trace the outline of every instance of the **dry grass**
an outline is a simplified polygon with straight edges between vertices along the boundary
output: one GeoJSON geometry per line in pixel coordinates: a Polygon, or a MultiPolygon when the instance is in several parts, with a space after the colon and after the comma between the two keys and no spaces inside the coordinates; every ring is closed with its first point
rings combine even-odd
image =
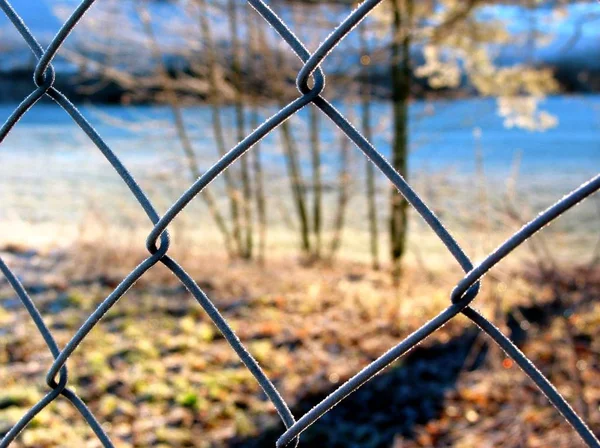
{"type": "MultiPolygon", "coordinates": [[[[144,446],[224,446],[261,432],[277,419],[252,378],[194,300],[180,288],[166,269],[155,267],[120,300],[74,354],[69,363],[71,383],[95,412],[119,447],[144,446]]],[[[342,260],[334,264],[303,265],[294,257],[270,258],[265,266],[231,261],[222,256],[174,246],[172,251],[214,301],[293,407],[304,397],[325,392],[346,379],[448,304],[449,291],[461,276],[459,268],[437,269],[408,261],[400,288],[392,287],[388,273],[372,271],[362,263],[342,260]]],[[[573,446],[577,439],[517,368],[502,366],[500,353],[492,352],[488,368],[461,375],[456,386],[444,393],[447,401],[429,422],[413,426],[413,438],[397,440],[396,446],[496,446],[502,440],[505,446],[543,446],[573,446]]],[[[64,345],[88,314],[145,254],[135,242],[125,246],[109,237],[100,245],[82,237],[70,251],[24,256],[22,251],[4,255],[8,263],[20,271],[28,287],[47,285],[35,298],[60,345],[64,345]]],[[[52,359],[21,306],[0,307],[1,366],[0,427],[6,429],[45,392],[44,375],[52,359]]],[[[500,316],[498,323],[506,329],[505,314],[518,306],[531,306],[553,300],[556,291],[532,279],[515,275],[509,264],[489,278],[476,304],[488,317],[500,316]]],[[[96,446],[90,432],[67,402],[60,400],[43,412],[20,438],[17,446],[38,447],[61,446],[57,440],[69,440],[69,446],[96,446]]],[[[572,378],[564,375],[565,360],[562,356],[548,359],[547,351],[563,343],[568,358],[569,346],[554,322],[551,327],[530,330],[531,340],[524,349],[573,401],[572,378]]],[[[597,339],[582,356],[586,398],[593,410],[592,419],[598,429],[599,375],[597,339]]],[[[470,324],[460,316],[440,330],[424,347],[457,339],[470,324]]],[[[600,314],[600,308],[593,306],[576,323],[579,333],[594,336],[598,331],[593,322],[600,314]]],[[[333,439],[322,439],[323,426],[316,425],[308,440],[326,440],[319,446],[338,446],[333,439]]],[[[390,439],[381,440],[357,445],[367,447],[392,446],[390,439]]],[[[386,414],[391,400],[372,410],[373,416],[386,414]]],[[[5,305],[13,296],[4,284],[0,297],[5,305]]],[[[567,294],[595,290],[584,284],[567,294]]],[[[424,379],[413,387],[428,389],[428,380],[424,379]]],[[[394,425],[380,432],[384,435],[394,431],[394,425]]],[[[405,434],[405,427],[396,427],[398,434],[405,434]]],[[[343,437],[360,437],[351,431],[343,437]]]]}
{"type": "MultiPolygon", "coordinates": [[[[448,305],[450,291],[464,275],[438,239],[415,216],[411,216],[408,252],[401,284],[395,288],[386,269],[378,272],[369,269],[368,238],[360,213],[352,215],[344,236],[343,248],[334,261],[307,264],[298,256],[296,234],[280,220],[269,228],[266,264],[262,265],[228,259],[222,249],[222,241],[207,218],[192,206],[171,225],[171,255],[188,271],[219,308],[297,413],[331,390],[448,305]]],[[[173,446],[271,446],[277,417],[254,380],[193,299],[179,284],[171,273],[159,264],[148,272],[108,313],[69,360],[70,381],[102,422],[118,447],[173,446]]],[[[458,361],[473,326],[459,315],[408,357],[402,360],[333,411],[329,421],[318,423],[304,435],[305,446],[363,446],[368,448],[444,446],[571,447],[579,440],[523,374],[496,349],[472,372],[458,361]]],[[[515,318],[528,334],[521,347],[577,407],[582,395],[593,429],[600,429],[599,306],[582,299],[598,292],[598,278],[573,270],[573,265],[593,258],[597,234],[587,229],[591,220],[579,219],[584,227],[574,232],[570,220],[544,231],[544,236],[521,248],[488,275],[475,305],[505,331],[510,331],[507,315],[515,318]],[[542,323],[525,318],[520,310],[541,307],[563,296],[574,311],[573,319],[552,315],[542,323]],[[536,278],[540,263],[567,273],[568,282],[536,278]],[[573,345],[573,334],[592,342],[582,347],[573,345]],[[552,255],[544,255],[549,243],[552,255]]],[[[104,297],[146,256],[145,239],[152,226],[136,211],[125,208],[115,221],[97,205],[88,209],[82,221],[62,219],[33,223],[14,218],[0,222],[0,254],[24,280],[61,347],[104,297]]],[[[0,433],[7,429],[46,392],[44,376],[52,361],[41,337],[6,283],[0,283],[0,433]]],[[[480,259],[535,213],[521,207],[522,218],[508,217],[498,205],[482,221],[479,207],[428,199],[474,260],[480,259]]],[[[90,431],[66,400],[59,400],[39,415],[19,439],[17,447],[53,447],[68,439],[68,446],[97,446],[90,431]]],[[[468,348],[470,365],[483,345],[480,341],[468,348]]],[[[573,212],[575,219],[592,216],[589,208],[573,212]]]]}

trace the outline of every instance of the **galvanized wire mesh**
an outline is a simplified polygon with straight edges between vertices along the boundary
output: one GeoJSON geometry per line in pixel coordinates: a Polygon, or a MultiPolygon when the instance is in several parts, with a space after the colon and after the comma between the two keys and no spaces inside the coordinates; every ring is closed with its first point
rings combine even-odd
{"type": "Polygon", "coordinates": [[[275,407],[287,429],[278,440],[276,446],[298,445],[301,433],[338,403],[382,370],[460,313],[466,316],[493,339],[524,371],[570,424],[589,447],[600,447],[598,439],[555,388],[531,362],[504,334],[470,305],[479,292],[479,280],[502,259],[544,226],[592,194],[600,189],[600,175],[596,176],[558,201],[520,229],[475,267],[457,242],[413,189],[389,163],[352,125],[344,116],[321,95],[325,85],[325,77],[320,67],[327,55],[383,0],[366,0],[345,19],[312,54],[277,15],[261,0],[246,0],[284,40],[304,63],[297,77],[297,85],[300,95],[268,119],[227,153],[190,186],[163,216],[159,215],[149,199],[120,160],[68,98],[54,87],[55,73],[51,63],[70,33],[96,0],[83,0],[64,24],[46,49],[42,47],[7,0],[0,0],[0,7],[26,42],[38,60],[34,73],[35,89],[14,111],[0,129],[0,144],[23,115],[45,95],[54,100],[70,116],[102,153],[127,185],[154,226],[145,243],[150,255],[124,278],[120,284],[98,306],[62,350],[57,344],[37,308],[16,276],[0,258],[0,269],[24,305],[45,341],[55,360],[47,373],[46,382],[51,390],[16,423],[0,442],[0,448],[8,447],[40,411],[61,395],[74,405],[105,447],[113,447],[109,436],[85,404],[68,385],[67,360],[102,317],[148,269],[160,262],[170,269],[200,304],[258,382],[275,407]],[[168,255],[169,243],[168,226],[194,197],[255,144],[298,111],[311,103],[329,117],[390,181],[426,222],[445,245],[466,274],[450,294],[450,303],[447,308],[348,380],[297,421],[278,391],[211,301],[197,284],[175,260],[168,255]],[[313,86],[308,86],[312,76],[313,86]]]}

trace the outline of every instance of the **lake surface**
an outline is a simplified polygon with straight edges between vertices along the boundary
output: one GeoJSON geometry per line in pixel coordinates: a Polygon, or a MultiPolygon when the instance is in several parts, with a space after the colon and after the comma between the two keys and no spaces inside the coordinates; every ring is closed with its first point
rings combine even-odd
{"type": "MultiPolygon", "coordinates": [[[[413,103],[410,110],[411,153],[409,160],[411,176],[419,176],[421,186],[427,184],[427,177],[445,173],[446,177],[457,182],[473,182],[476,148],[482,150],[485,173],[490,182],[504,182],[519,159],[519,186],[536,194],[560,195],[569,191],[600,171],[600,96],[561,96],[548,99],[540,106],[558,118],[558,126],[544,132],[507,129],[498,115],[496,102],[490,98],[413,103]],[[481,138],[474,138],[474,128],[480,129],[481,138]]],[[[34,106],[0,146],[0,218],[51,219],[54,213],[78,213],[85,195],[100,197],[114,195],[124,198],[129,194],[112,169],[83,133],[59,107],[47,101],[34,106]]],[[[165,107],[81,106],[83,112],[135,176],[150,192],[171,186],[174,190],[167,194],[171,202],[190,181],[183,164],[182,151],[174,130],[170,111],[165,107]]],[[[210,112],[205,106],[185,109],[185,118],[203,171],[218,158],[213,141],[210,112]]],[[[285,196],[289,191],[279,140],[279,132],[264,139],[262,145],[270,186],[281,185],[277,190],[285,196]]],[[[337,177],[340,137],[325,116],[321,131],[325,177],[333,182],[337,177]]],[[[385,156],[390,154],[390,108],[388,103],[373,103],[374,144],[385,156]]],[[[292,120],[305,171],[309,174],[310,156],[308,141],[307,114],[305,110],[292,120]]],[[[232,109],[225,109],[223,113],[229,147],[235,144],[232,109]]],[[[354,179],[360,179],[365,168],[362,157],[352,145],[354,179]]],[[[360,107],[336,104],[354,123],[359,124],[360,107]]],[[[1,120],[5,120],[16,105],[0,105],[1,120]]],[[[263,119],[275,109],[262,109],[263,119]]],[[[380,187],[385,187],[385,180],[380,178],[380,187]]]]}

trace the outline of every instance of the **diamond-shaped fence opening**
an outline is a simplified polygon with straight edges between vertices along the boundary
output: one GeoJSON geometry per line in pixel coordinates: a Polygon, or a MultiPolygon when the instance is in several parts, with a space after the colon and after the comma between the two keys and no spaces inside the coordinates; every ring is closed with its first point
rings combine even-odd
{"type": "Polygon", "coordinates": [[[351,393],[461,312],[492,338],[521,368],[553,404],[589,447],[600,447],[600,442],[555,388],[530,361],[499,329],[470,306],[479,291],[479,281],[490,269],[541,228],[592,194],[600,189],[600,174],[561,199],[519,230],[475,267],[456,241],[414,190],[344,116],[321,95],[325,84],[325,77],[320,67],[326,56],[383,0],[366,0],[345,19],[312,54],[277,15],[261,0],[247,1],[281,37],[304,63],[297,77],[299,96],[268,119],[227,153],[190,186],[162,217],[158,214],[151,202],[120,160],[67,97],[54,87],[55,73],[51,63],[65,40],[95,0],[83,0],[63,25],[46,49],[41,46],[7,0],[0,0],[0,7],[26,42],[38,61],[34,73],[35,89],[10,115],[0,130],[0,144],[11,131],[20,118],[44,96],[50,97],[69,115],[103,154],[129,188],[154,226],[147,239],[148,257],[126,276],[118,286],[103,300],[62,349],[58,347],[38,310],[16,276],[0,258],[0,270],[21,300],[45,341],[55,360],[45,377],[50,391],[22,417],[0,442],[0,448],[8,447],[42,409],[62,395],[74,405],[104,446],[113,447],[109,436],[85,404],[68,385],[67,360],[102,317],[148,269],[158,263],[165,264],[196,299],[255,378],[275,407],[287,429],[277,441],[277,447],[299,444],[302,432],[351,393]],[[311,104],[321,110],[381,171],[420,215],[445,245],[466,274],[451,293],[448,307],[348,380],[305,415],[296,420],[283,398],[209,298],[179,264],[168,255],[169,243],[168,226],[193,198],[256,143],[301,109],[311,104]],[[308,86],[312,76],[313,86],[308,86]]]}

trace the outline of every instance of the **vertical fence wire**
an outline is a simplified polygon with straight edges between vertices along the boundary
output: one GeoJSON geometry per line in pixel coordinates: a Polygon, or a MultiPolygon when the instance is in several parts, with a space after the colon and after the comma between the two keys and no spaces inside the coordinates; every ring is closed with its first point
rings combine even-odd
{"type": "Polygon", "coordinates": [[[287,429],[276,442],[277,447],[299,444],[300,434],[332,408],[378,373],[459,314],[465,315],[506,352],[558,410],[589,447],[600,448],[598,439],[552,384],[518,348],[497,328],[471,306],[480,289],[480,279],[501,260],[543,227],[600,189],[600,174],[565,196],[525,225],[475,267],[454,238],[420,197],[374,146],[330,103],[321,95],[325,86],[325,76],[320,66],[331,52],[382,0],[366,0],[347,16],[343,21],[311,55],[299,39],[263,0],[246,0],[280,36],[303,63],[296,80],[300,95],[269,118],[228,152],[192,184],[161,217],[145,193],[116,155],[69,99],[53,86],[56,75],[51,62],[69,35],[96,0],[83,0],[62,26],[47,48],[43,48],[7,0],[0,0],[0,7],[27,44],[38,61],[33,74],[35,88],[10,115],[0,129],[0,144],[29,109],[45,95],[55,101],[86,134],[123,180],[154,226],[145,241],[149,256],[127,275],[121,282],[97,307],[62,349],[58,347],[42,316],[18,279],[0,257],[0,270],[23,304],[55,359],[45,378],[50,391],[22,416],[0,442],[0,448],[7,448],[41,410],[61,395],[71,402],[87,422],[104,447],[114,447],[109,436],[83,401],[68,386],[67,360],[89,333],[110,309],[148,269],[160,262],[170,269],[202,307],[244,364],[250,371],[275,407],[287,429]],[[449,305],[440,313],[357,373],[308,412],[296,421],[284,399],[210,299],[186,271],[168,254],[169,244],[168,226],[194,198],[219,175],[283,122],[308,105],[314,105],[335,124],[392,183],[441,240],[466,274],[449,295],[449,305]],[[313,86],[309,87],[309,78],[313,78],[313,86]]]}

